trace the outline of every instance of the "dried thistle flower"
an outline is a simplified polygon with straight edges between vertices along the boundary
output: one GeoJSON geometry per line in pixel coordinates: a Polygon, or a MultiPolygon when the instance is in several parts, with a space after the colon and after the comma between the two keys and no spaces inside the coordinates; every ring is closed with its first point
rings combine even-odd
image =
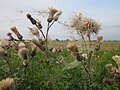
{"type": "Polygon", "coordinates": [[[23,60],[23,66],[26,67],[27,67],[29,63],[28,60],[23,60]]]}
{"type": "Polygon", "coordinates": [[[58,10],[52,7],[50,8],[49,9],[49,15],[50,13],[53,17],[58,11],[58,10]]]}
{"type": "Polygon", "coordinates": [[[58,11],[56,15],[56,16],[53,17],[53,20],[55,21],[59,20],[58,19],[62,13],[62,11],[58,11]]]}
{"type": "Polygon", "coordinates": [[[58,10],[52,7],[50,8],[49,9],[49,15],[47,20],[50,24],[52,21],[54,16],[58,11],[58,10]]]}
{"type": "Polygon", "coordinates": [[[103,40],[103,36],[98,36],[97,39],[98,44],[102,44],[103,40]]]}
{"type": "Polygon", "coordinates": [[[67,46],[67,48],[71,51],[78,61],[81,61],[83,58],[79,52],[77,45],[74,43],[69,43],[67,46]]]}
{"type": "Polygon", "coordinates": [[[74,52],[78,52],[78,48],[76,44],[74,43],[68,43],[67,47],[70,51],[74,52]]]}
{"type": "Polygon", "coordinates": [[[45,46],[44,46],[38,42],[35,38],[32,38],[32,42],[37,46],[43,51],[45,50],[45,46]]]}
{"type": "Polygon", "coordinates": [[[10,28],[16,35],[18,38],[18,39],[22,40],[23,36],[19,33],[16,27],[15,26],[11,28],[10,28]]]}
{"type": "Polygon", "coordinates": [[[33,25],[36,25],[37,21],[33,18],[32,17],[28,12],[27,17],[31,22],[33,25]]]}
{"type": "Polygon", "coordinates": [[[39,39],[40,35],[39,32],[37,28],[29,28],[32,34],[38,37],[39,39]]]}
{"type": "Polygon", "coordinates": [[[118,67],[120,67],[120,56],[116,55],[111,58],[118,64],[118,67]]]}
{"type": "Polygon", "coordinates": [[[69,20],[71,20],[69,26],[72,28],[77,31],[77,33],[84,35],[88,35],[87,36],[89,39],[90,41],[90,35],[94,33],[97,34],[99,32],[100,26],[99,24],[92,19],[83,17],[81,13],[77,14],[76,14],[69,20]]]}
{"type": "Polygon", "coordinates": [[[5,78],[7,79],[2,79],[4,80],[0,81],[0,90],[15,90],[15,86],[14,79],[12,78],[5,78]]]}
{"type": "Polygon", "coordinates": [[[120,80],[120,56],[117,55],[112,57],[115,62],[116,62],[117,66],[116,67],[112,67],[112,64],[107,64],[106,67],[108,70],[108,71],[112,77],[113,77],[116,82],[119,82],[120,80]]]}
{"type": "Polygon", "coordinates": [[[1,45],[3,48],[7,48],[7,50],[10,46],[10,41],[6,40],[7,39],[2,39],[1,41],[1,45]]]}
{"type": "Polygon", "coordinates": [[[27,57],[29,50],[26,48],[20,48],[18,51],[18,56],[24,60],[28,58],[27,57]]]}
{"type": "Polygon", "coordinates": [[[10,45],[10,47],[17,51],[18,51],[18,47],[17,42],[15,45],[15,42],[11,42],[10,45]]]}
{"type": "Polygon", "coordinates": [[[18,48],[25,48],[26,46],[26,44],[22,42],[20,42],[18,46],[20,47],[18,48]]]}

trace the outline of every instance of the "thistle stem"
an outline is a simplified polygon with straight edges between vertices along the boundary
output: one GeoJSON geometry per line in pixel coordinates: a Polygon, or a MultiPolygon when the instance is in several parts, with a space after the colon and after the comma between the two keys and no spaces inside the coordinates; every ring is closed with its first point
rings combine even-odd
{"type": "Polygon", "coordinates": [[[6,62],[10,70],[11,76],[13,76],[13,74],[12,70],[10,66],[10,64],[7,59],[3,56],[2,56],[6,62]]]}

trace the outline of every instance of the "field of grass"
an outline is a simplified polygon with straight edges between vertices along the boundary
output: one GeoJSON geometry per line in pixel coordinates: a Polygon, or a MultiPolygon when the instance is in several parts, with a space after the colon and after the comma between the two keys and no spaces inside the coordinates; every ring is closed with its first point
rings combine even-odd
{"type": "MultiPolygon", "coordinates": [[[[66,45],[69,41],[68,42],[64,41],[52,41],[51,43],[50,41],[49,47],[53,48],[54,47],[58,47],[62,48],[62,51],[58,53],[50,51],[47,57],[46,56],[42,51],[38,49],[35,57],[31,57],[28,53],[28,59],[29,63],[27,67],[25,68],[22,63],[22,61],[17,54],[18,53],[14,50],[10,48],[11,49],[5,49],[8,51],[8,55],[3,57],[3,56],[0,55],[0,80],[10,77],[16,78],[15,79],[15,85],[16,89],[14,90],[88,90],[88,77],[82,65],[80,64],[76,67],[71,69],[65,70],[63,72],[63,68],[67,65],[75,60],[75,59],[71,54],[66,48],[66,45]],[[63,63],[59,63],[59,62],[62,58],[64,61],[63,63]],[[5,59],[7,59],[7,60],[9,64],[6,63],[5,59]]],[[[118,81],[117,85],[114,81],[111,83],[104,82],[104,79],[111,80],[109,79],[113,79],[109,74],[109,73],[105,66],[109,63],[113,64],[113,66],[116,66],[116,64],[114,60],[113,61],[112,56],[119,55],[120,55],[120,42],[103,42],[101,49],[98,51],[96,51],[95,55],[92,57],[91,62],[92,71],[91,74],[91,87],[90,85],[91,90],[119,90],[120,88],[120,84],[118,81]]]]}

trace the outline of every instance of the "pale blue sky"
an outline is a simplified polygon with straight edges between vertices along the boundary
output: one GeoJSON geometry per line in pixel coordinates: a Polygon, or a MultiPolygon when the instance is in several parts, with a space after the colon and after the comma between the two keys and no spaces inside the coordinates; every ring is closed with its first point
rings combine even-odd
{"type": "MultiPolygon", "coordinates": [[[[32,11],[37,10],[46,10],[50,7],[53,7],[62,10],[63,12],[62,16],[59,19],[59,21],[63,22],[68,20],[71,15],[73,15],[74,12],[80,12],[87,17],[91,18],[96,19],[97,22],[101,24],[101,28],[102,28],[99,34],[99,35],[103,35],[105,40],[120,40],[120,32],[119,34],[120,28],[120,11],[119,13],[120,7],[120,0],[0,0],[0,38],[6,37],[6,33],[10,31],[10,27],[15,25],[23,35],[25,39],[27,39],[31,38],[29,34],[29,31],[27,27],[33,27],[33,25],[27,20],[26,15],[27,13],[31,13],[34,17],[35,18],[41,19],[45,26],[47,14],[43,14],[40,16],[39,16],[34,12],[32,11]],[[26,11],[28,12],[21,13],[19,12],[21,10],[26,11]]],[[[69,30],[67,30],[61,25],[57,23],[51,28],[49,35],[50,38],[55,39],[55,38],[64,39],[70,38],[75,36],[77,35],[74,35],[70,34],[69,30]]],[[[45,30],[45,27],[44,28],[45,30]]]]}

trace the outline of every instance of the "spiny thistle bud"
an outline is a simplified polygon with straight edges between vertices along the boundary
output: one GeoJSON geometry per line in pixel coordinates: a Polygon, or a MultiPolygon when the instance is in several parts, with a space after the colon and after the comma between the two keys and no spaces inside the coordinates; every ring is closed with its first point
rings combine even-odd
{"type": "Polygon", "coordinates": [[[33,25],[34,25],[38,22],[33,18],[32,17],[30,14],[27,14],[27,18],[30,20],[33,25]]]}
{"type": "Polygon", "coordinates": [[[16,27],[15,26],[11,28],[10,28],[16,35],[18,38],[18,39],[22,40],[23,36],[19,33],[16,27]]]}
{"type": "Polygon", "coordinates": [[[54,21],[57,21],[60,16],[62,13],[62,11],[58,11],[56,15],[56,16],[53,17],[54,21]]]}
{"type": "Polygon", "coordinates": [[[23,66],[26,67],[27,67],[29,63],[28,60],[23,60],[23,66]]]}
{"type": "Polygon", "coordinates": [[[10,33],[7,33],[7,36],[10,38],[7,40],[12,41],[15,39],[12,37],[12,33],[8,32],[10,33]]]}
{"type": "Polygon", "coordinates": [[[29,50],[26,48],[20,48],[18,51],[18,56],[24,60],[28,58],[27,57],[29,50]]]}
{"type": "Polygon", "coordinates": [[[34,57],[36,53],[37,47],[33,42],[32,44],[31,47],[32,45],[32,50],[30,55],[33,57],[34,57]]]}
{"type": "Polygon", "coordinates": [[[4,80],[0,81],[0,90],[15,90],[15,86],[14,79],[12,78],[5,78],[7,79],[2,79],[4,80]]]}
{"type": "Polygon", "coordinates": [[[54,15],[59,11],[54,8],[52,6],[49,10],[49,15],[47,20],[50,24],[52,22],[54,15]]]}
{"type": "Polygon", "coordinates": [[[32,38],[32,42],[37,46],[43,51],[45,50],[45,46],[44,46],[38,42],[35,38],[32,38]]]}

